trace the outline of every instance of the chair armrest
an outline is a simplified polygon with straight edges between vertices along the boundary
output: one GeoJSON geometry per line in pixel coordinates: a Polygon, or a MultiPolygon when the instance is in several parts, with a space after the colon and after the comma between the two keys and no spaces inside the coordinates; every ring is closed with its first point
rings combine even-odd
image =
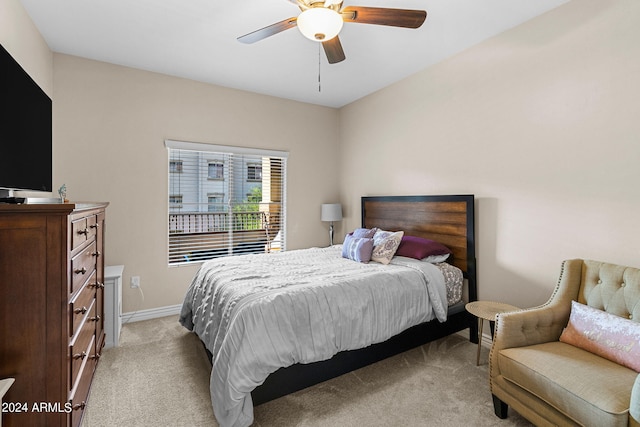
{"type": "Polygon", "coordinates": [[[640,425],[640,373],[636,378],[632,391],[631,396],[629,413],[631,418],[635,423],[630,422],[629,425],[640,425]]]}
{"type": "Polygon", "coordinates": [[[563,261],[559,279],[555,289],[548,302],[540,306],[524,310],[497,314],[494,330],[494,337],[490,354],[490,379],[497,378],[500,374],[498,363],[498,354],[500,350],[507,348],[522,347],[548,342],[557,341],[568,322],[571,308],[571,300],[577,299],[582,279],[583,260],[576,259],[563,261]]]}
{"type": "Polygon", "coordinates": [[[557,304],[547,304],[542,306],[524,310],[498,314],[496,318],[493,346],[496,350],[507,348],[528,346],[558,340],[563,329],[567,324],[570,313],[570,306],[557,304]]]}
{"type": "Polygon", "coordinates": [[[496,318],[494,337],[489,357],[490,369],[490,376],[494,378],[500,374],[498,363],[498,352],[503,349],[528,346],[548,342],[557,341],[568,321],[570,313],[570,306],[564,303],[556,302],[524,310],[498,314],[496,318]]]}

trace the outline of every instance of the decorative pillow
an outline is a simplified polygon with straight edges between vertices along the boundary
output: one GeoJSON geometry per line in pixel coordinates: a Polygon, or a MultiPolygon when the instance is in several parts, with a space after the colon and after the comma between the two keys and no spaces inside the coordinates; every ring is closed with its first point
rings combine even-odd
{"type": "Polygon", "coordinates": [[[572,301],[570,318],[567,326],[560,336],[560,341],[573,345],[634,370],[640,373],[640,323],[627,319],[572,301]]]}
{"type": "Polygon", "coordinates": [[[359,262],[368,263],[371,259],[373,248],[373,238],[367,238],[355,237],[351,235],[347,235],[343,243],[342,252],[342,257],[350,259],[359,262]]]}
{"type": "Polygon", "coordinates": [[[348,234],[350,235],[357,238],[373,238],[377,229],[377,228],[368,229],[366,228],[359,228],[348,234]]]}
{"type": "Polygon", "coordinates": [[[374,241],[374,246],[371,260],[385,264],[389,264],[395,254],[404,234],[403,231],[394,232],[386,231],[378,229],[375,234],[373,239],[374,241]]]}
{"type": "Polygon", "coordinates": [[[432,255],[442,255],[451,253],[450,249],[438,242],[420,237],[412,236],[403,236],[400,244],[397,250],[396,255],[418,259],[420,260],[432,255]]]}
{"type": "Polygon", "coordinates": [[[450,254],[446,254],[442,255],[431,255],[420,260],[422,261],[430,263],[440,263],[444,262],[449,258],[450,254]]]}

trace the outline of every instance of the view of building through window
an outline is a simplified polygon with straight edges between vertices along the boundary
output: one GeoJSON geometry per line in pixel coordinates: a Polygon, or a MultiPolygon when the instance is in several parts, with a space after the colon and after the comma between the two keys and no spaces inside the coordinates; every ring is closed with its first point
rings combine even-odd
{"type": "Polygon", "coordinates": [[[236,154],[232,152],[197,151],[169,148],[169,264],[199,261],[223,256],[284,250],[285,176],[286,159],[281,157],[265,156],[261,154],[236,154]]]}

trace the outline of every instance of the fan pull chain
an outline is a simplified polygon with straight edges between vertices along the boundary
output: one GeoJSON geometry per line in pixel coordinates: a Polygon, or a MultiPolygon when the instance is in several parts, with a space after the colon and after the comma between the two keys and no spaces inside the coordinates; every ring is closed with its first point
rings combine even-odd
{"type": "Polygon", "coordinates": [[[318,91],[320,94],[321,90],[321,47],[320,49],[321,43],[317,43],[318,45],[318,91]]]}

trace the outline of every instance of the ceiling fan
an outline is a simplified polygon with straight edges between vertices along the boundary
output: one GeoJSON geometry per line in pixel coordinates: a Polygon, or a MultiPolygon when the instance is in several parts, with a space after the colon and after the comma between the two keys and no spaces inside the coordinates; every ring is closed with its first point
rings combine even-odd
{"type": "Polygon", "coordinates": [[[251,44],[286,30],[297,26],[303,35],[311,40],[322,43],[325,53],[330,64],[334,64],[345,60],[345,55],[338,35],[342,28],[344,22],[382,25],[415,29],[420,27],[426,18],[426,11],[416,10],[354,6],[342,7],[343,0],[289,0],[300,8],[302,12],[296,17],[289,18],[241,36],[237,40],[243,43],[251,44]]]}

